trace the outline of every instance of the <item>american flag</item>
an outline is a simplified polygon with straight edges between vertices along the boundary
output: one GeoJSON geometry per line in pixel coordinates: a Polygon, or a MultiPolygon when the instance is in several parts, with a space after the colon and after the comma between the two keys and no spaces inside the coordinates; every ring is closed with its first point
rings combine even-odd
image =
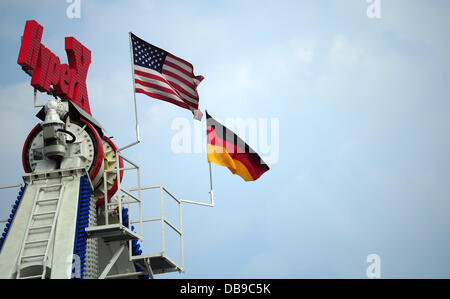
{"type": "Polygon", "coordinates": [[[199,108],[199,96],[196,89],[199,83],[203,80],[203,76],[195,76],[193,72],[193,68],[192,64],[165,51],[141,39],[132,33],[130,33],[133,59],[133,74],[135,86],[135,92],[144,94],[150,97],[169,102],[192,111],[195,119],[201,120],[202,114],[199,108]]]}

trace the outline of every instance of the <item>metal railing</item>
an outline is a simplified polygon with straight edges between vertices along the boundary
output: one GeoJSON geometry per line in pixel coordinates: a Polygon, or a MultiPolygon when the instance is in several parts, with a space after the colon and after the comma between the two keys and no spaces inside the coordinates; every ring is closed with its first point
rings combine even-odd
{"type": "Polygon", "coordinates": [[[138,233],[140,238],[142,239],[142,234],[143,230],[142,223],[142,205],[141,192],[138,193],[138,196],[133,195],[128,191],[122,188],[120,178],[120,172],[123,171],[123,172],[132,170],[136,170],[137,178],[137,184],[140,189],[140,167],[135,163],[121,154],[120,152],[116,152],[116,165],[115,169],[105,170],[103,176],[104,199],[105,213],[105,225],[109,225],[109,215],[108,211],[111,206],[118,206],[119,221],[122,221],[122,209],[124,204],[128,204],[129,212],[131,208],[130,203],[137,203],[139,211],[139,220],[140,224],[138,233]],[[107,174],[116,172],[117,192],[115,196],[116,202],[109,202],[110,198],[108,199],[107,174]],[[120,168],[120,157],[124,161],[131,165],[131,167],[124,167],[120,168]],[[123,196],[120,194],[123,193],[134,200],[123,201],[123,196]]]}
{"type": "Polygon", "coordinates": [[[155,189],[159,189],[160,199],[160,217],[152,218],[142,219],[138,221],[130,221],[130,224],[136,223],[140,222],[141,224],[145,222],[160,222],[161,226],[161,255],[164,256],[166,250],[165,223],[179,235],[180,253],[180,261],[181,265],[180,267],[181,271],[184,271],[184,263],[183,240],[182,212],[182,203],[183,201],[175,196],[168,190],[162,185],[157,185],[155,186],[148,186],[137,188],[131,188],[127,190],[130,192],[141,191],[155,189]],[[178,207],[178,215],[179,227],[170,222],[165,216],[164,209],[164,192],[177,203],[178,207]]]}
{"type": "MultiPolygon", "coordinates": [[[[162,185],[141,187],[140,167],[137,164],[119,152],[116,152],[116,159],[114,168],[104,170],[103,177],[104,207],[105,211],[104,216],[104,224],[109,225],[111,221],[109,218],[111,211],[116,211],[118,215],[118,221],[123,227],[122,218],[123,208],[128,207],[128,230],[132,231],[132,225],[138,224],[137,231],[133,233],[142,241],[144,237],[144,233],[143,224],[149,222],[161,221],[161,252],[155,255],[165,257],[166,245],[166,229],[165,225],[169,226],[173,231],[177,233],[180,239],[180,254],[181,266],[177,265],[182,272],[184,268],[183,245],[182,218],[182,209],[181,205],[182,201],[176,197],[162,185]],[[157,218],[153,218],[143,219],[143,211],[142,206],[143,200],[142,195],[142,191],[152,189],[160,189],[160,208],[161,216],[157,218]],[[178,204],[179,228],[165,217],[164,206],[164,192],[178,204]],[[127,189],[123,188],[123,184],[120,180],[120,172],[131,171],[136,171],[137,187],[127,189]],[[111,197],[108,196],[108,176],[113,173],[116,173],[117,190],[116,194],[111,197]],[[124,163],[120,168],[120,158],[124,163]],[[136,211],[136,205],[138,210],[136,211]]],[[[131,262],[133,256],[132,247],[132,241],[128,241],[129,258],[131,262]]],[[[150,256],[154,254],[146,255],[144,256],[150,256]]]]}
{"type": "MultiPolygon", "coordinates": [[[[166,225],[174,231],[179,236],[180,254],[180,260],[181,266],[177,266],[184,272],[183,230],[182,221],[182,203],[192,204],[209,207],[214,207],[214,197],[212,181],[211,164],[209,164],[210,184],[210,202],[206,203],[179,199],[162,185],[148,186],[141,186],[140,168],[137,164],[126,157],[119,151],[129,147],[129,146],[119,149],[116,153],[116,158],[115,169],[104,170],[103,184],[105,199],[105,224],[109,225],[109,209],[114,206],[118,206],[119,221],[122,221],[122,209],[124,205],[128,207],[129,227],[130,230],[132,224],[138,224],[138,228],[137,234],[142,241],[144,236],[143,224],[151,222],[160,222],[161,226],[161,250],[160,255],[165,257],[166,245],[166,225]],[[143,219],[142,210],[142,190],[160,189],[160,217],[143,219]],[[165,197],[164,193],[175,201],[178,206],[178,212],[179,228],[165,217],[164,204],[165,197]],[[136,170],[137,186],[136,188],[123,189],[120,180],[120,172],[131,171],[136,170]],[[116,172],[117,182],[117,193],[113,197],[116,202],[109,202],[107,186],[107,174],[116,172]],[[133,204],[138,204],[138,220],[132,219],[133,204]],[[120,167],[119,159],[123,159],[124,165],[120,167]],[[125,167],[125,162],[131,166],[125,167]]],[[[129,258],[133,259],[132,248],[132,241],[129,241],[129,258]]],[[[139,132],[137,128],[138,141],[135,143],[139,143],[139,132]]]]}

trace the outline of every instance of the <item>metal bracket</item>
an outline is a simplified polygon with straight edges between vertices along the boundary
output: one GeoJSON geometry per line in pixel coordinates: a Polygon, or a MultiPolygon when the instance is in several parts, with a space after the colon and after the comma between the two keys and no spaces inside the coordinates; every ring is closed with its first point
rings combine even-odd
{"type": "Polygon", "coordinates": [[[154,275],[150,264],[150,259],[146,259],[144,260],[145,266],[145,267],[150,276],[151,279],[154,279],[154,275]]]}
{"type": "Polygon", "coordinates": [[[180,200],[181,202],[191,204],[205,206],[210,207],[214,207],[214,196],[212,178],[212,173],[211,164],[209,161],[209,165],[210,183],[210,192],[209,190],[210,198],[210,203],[203,203],[194,201],[184,200],[180,200]]]}
{"type": "Polygon", "coordinates": [[[110,260],[103,271],[99,277],[99,279],[105,279],[107,275],[122,253],[125,248],[126,245],[124,243],[115,253],[110,260]]]}

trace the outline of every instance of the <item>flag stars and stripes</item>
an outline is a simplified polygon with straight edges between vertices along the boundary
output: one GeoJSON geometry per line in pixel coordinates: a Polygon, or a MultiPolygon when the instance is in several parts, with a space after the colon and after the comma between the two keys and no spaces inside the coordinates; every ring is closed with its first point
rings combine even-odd
{"type": "Polygon", "coordinates": [[[194,75],[192,65],[188,62],[173,55],[142,40],[131,33],[132,44],[134,45],[133,62],[135,85],[135,92],[145,94],[151,97],[170,102],[193,112],[196,119],[201,119],[202,114],[198,109],[199,97],[196,88],[203,77],[194,75]]]}

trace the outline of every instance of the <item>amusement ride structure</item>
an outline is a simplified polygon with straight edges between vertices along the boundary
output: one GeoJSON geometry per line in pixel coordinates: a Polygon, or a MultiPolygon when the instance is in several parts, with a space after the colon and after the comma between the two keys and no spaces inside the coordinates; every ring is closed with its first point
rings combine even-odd
{"type": "MultiPolygon", "coordinates": [[[[90,51],[73,37],[65,37],[65,46],[69,64],[61,64],[60,59],[41,43],[43,27],[35,21],[27,21],[22,39],[18,62],[24,71],[31,76],[31,84],[34,88],[34,105],[40,109],[36,116],[39,120],[26,139],[22,150],[23,184],[0,187],[0,189],[21,187],[0,237],[0,278],[42,279],[47,278],[69,279],[74,278],[153,278],[155,274],[184,271],[183,248],[182,203],[213,206],[212,183],[210,194],[211,203],[201,203],[182,200],[173,195],[163,186],[141,186],[140,166],[122,154],[123,150],[140,143],[139,128],[136,112],[136,142],[119,149],[113,141],[104,134],[104,129],[92,116],[87,95],[86,78],[91,58],[90,51]],[[151,240],[160,243],[162,251],[145,255],[140,247],[144,236],[143,225],[147,222],[160,222],[161,240],[151,240]],[[160,218],[143,219],[143,203],[142,190],[159,189],[160,218]],[[175,262],[166,255],[165,244],[165,232],[168,228],[180,236],[180,262],[175,262]],[[164,203],[167,199],[175,201],[178,206],[179,225],[174,224],[164,217],[164,203]],[[122,184],[123,176],[135,171],[137,185],[126,189],[122,184]],[[51,97],[44,106],[37,103],[37,91],[48,93],[51,97]]],[[[136,96],[133,104],[136,110],[136,96]]]]}

